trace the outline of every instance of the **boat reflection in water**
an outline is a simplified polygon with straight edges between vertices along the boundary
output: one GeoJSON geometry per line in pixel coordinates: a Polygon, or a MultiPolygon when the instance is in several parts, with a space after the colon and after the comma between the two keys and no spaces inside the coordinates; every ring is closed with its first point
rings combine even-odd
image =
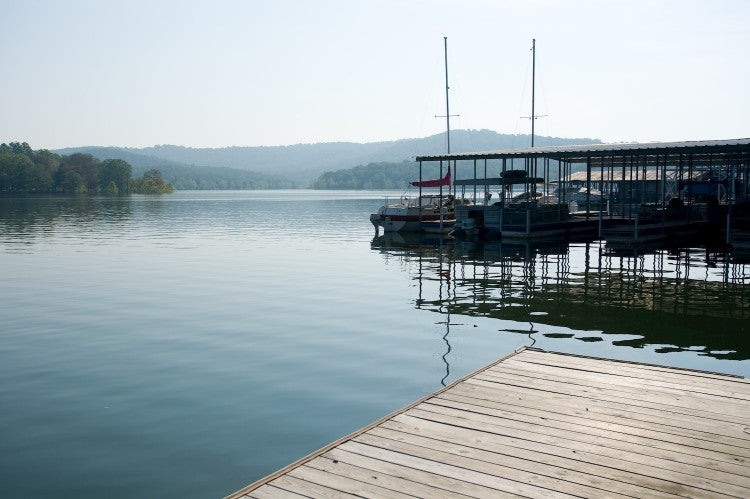
{"type": "MultiPolygon", "coordinates": [[[[750,262],[730,253],[703,248],[629,247],[620,249],[607,246],[605,242],[534,245],[510,245],[499,242],[460,241],[434,236],[407,237],[388,234],[372,240],[372,248],[390,257],[397,256],[404,261],[403,267],[420,284],[416,307],[447,315],[447,328],[451,322],[451,315],[493,318],[517,322],[519,328],[501,330],[529,335],[531,345],[538,338],[568,338],[588,342],[610,341],[613,346],[645,348],[657,353],[688,352],[692,355],[731,360],[750,360],[750,262]],[[438,281],[438,295],[424,296],[423,283],[438,281]]],[[[574,352],[581,343],[567,343],[574,352]]]]}

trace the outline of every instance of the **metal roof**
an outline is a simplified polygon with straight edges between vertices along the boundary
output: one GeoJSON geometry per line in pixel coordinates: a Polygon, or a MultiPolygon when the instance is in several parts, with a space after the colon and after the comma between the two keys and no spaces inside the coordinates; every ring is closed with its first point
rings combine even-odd
{"type": "Polygon", "coordinates": [[[605,158],[639,156],[676,155],[684,153],[707,158],[711,156],[712,160],[718,160],[725,155],[735,157],[738,152],[746,159],[750,159],[750,138],[735,139],[673,142],[594,144],[563,146],[540,147],[509,150],[500,150],[480,152],[430,155],[416,157],[416,161],[467,160],[484,159],[500,159],[547,158],[572,163],[586,162],[589,158],[605,158]]]}
{"type": "Polygon", "coordinates": [[[537,177],[507,178],[496,177],[492,178],[468,179],[457,179],[453,181],[453,184],[459,186],[465,186],[482,185],[486,186],[495,185],[515,185],[536,184],[545,183],[544,178],[537,177]]]}

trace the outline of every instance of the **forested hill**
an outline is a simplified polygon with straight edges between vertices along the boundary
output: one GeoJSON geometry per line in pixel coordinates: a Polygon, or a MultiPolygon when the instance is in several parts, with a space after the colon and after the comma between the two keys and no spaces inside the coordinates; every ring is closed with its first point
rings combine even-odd
{"type": "MultiPolygon", "coordinates": [[[[445,132],[426,137],[367,143],[338,142],[281,146],[209,148],[193,148],[165,145],[129,150],[138,154],[149,155],[185,164],[234,168],[284,176],[297,182],[307,183],[325,171],[344,169],[376,162],[399,162],[421,155],[445,152],[446,148],[445,132]]],[[[467,152],[528,147],[530,143],[530,136],[502,134],[489,130],[452,130],[451,135],[451,152],[467,152]]],[[[596,143],[601,141],[588,138],[563,138],[536,136],[535,141],[536,146],[596,143]]]]}
{"type": "MultiPolygon", "coordinates": [[[[123,159],[132,165],[135,173],[157,168],[178,189],[244,189],[306,187],[312,184],[322,186],[319,177],[326,172],[345,170],[372,164],[397,163],[412,160],[415,156],[439,153],[446,151],[445,132],[427,137],[368,143],[352,143],[342,142],[255,147],[198,148],[162,145],[144,148],[87,147],[56,150],[58,154],[87,153],[101,159],[123,159]]],[[[500,134],[490,130],[453,130],[451,134],[451,152],[466,152],[529,147],[530,135],[500,134]]],[[[562,138],[537,136],[534,143],[539,146],[598,143],[602,141],[585,138],[562,138]]],[[[395,168],[386,168],[389,173],[395,168]]],[[[363,186],[373,183],[368,180],[363,186]]]]}
{"type": "Polygon", "coordinates": [[[80,147],[62,149],[54,152],[64,155],[79,153],[89,154],[100,160],[113,159],[121,159],[132,165],[134,174],[141,175],[145,172],[152,169],[159,169],[165,178],[178,190],[230,190],[263,189],[294,188],[307,186],[282,176],[261,173],[253,171],[211,166],[199,166],[184,164],[151,155],[138,154],[129,149],[113,147],[80,147]]]}

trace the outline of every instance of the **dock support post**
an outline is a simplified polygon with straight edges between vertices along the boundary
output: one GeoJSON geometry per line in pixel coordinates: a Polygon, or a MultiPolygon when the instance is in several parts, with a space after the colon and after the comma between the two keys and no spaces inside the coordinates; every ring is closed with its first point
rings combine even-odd
{"type": "Polygon", "coordinates": [[[634,241],[637,241],[638,239],[638,231],[639,217],[639,213],[636,209],[635,219],[634,236],[634,241]]]}
{"type": "Polygon", "coordinates": [[[732,240],[731,235],[731,207],[728,211],[727,215],[726,224],[726,244],[731,244],[732,240]]]}
{"type": "Polygon", "coordinates": [[[526,211],[526,233],[527,235],[530,233],[531,217],[531,211],[532,210],[528,209],[526,211]]]}
{"type": "Polygon", "coordinates": [[[734,202],[735,171],[734,169],[735,163],[732,163],[730,159],[729,172],[729,186],[727,194],[728,201],[726,231],[726,244],[731,244],[732,240],[731,233],[731,228],[732,206],[734,202]]]}

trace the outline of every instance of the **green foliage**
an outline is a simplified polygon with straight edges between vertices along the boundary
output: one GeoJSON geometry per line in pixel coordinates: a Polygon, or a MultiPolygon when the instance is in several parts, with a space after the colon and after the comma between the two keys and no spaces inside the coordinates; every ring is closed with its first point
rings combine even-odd
{"type": "Polygon", "coordinates": [[[174,187],[163,179],[161,172],[157,169],[152,169],[144,173],[143,177],[134,179],[131,183],[130,188],[131,192],[146,194],[160,194],[171,193],[174,191],[174,187]]]}
{"type": "Polygon", "coordinates": [[[72,170],[64,171],[60,176],[61,179],[60,184],[61,190],[66,193],[78,194],[82,194],[86,192],[86,188],[83,177],[76,171],[72,170]]]}
{"type": "Polygon", "coordinates": [[[66,184],[62,187],[64,192],[72,192],[78,194],[86,192],[95,193],[99,192],[99,173],[101,164],[99,160],[88,154],[77,153],[62,158],[58,172],[58,177],[66,184]]]}
{"type": "Polygon", "coordinates": [[[55,186],[54,180],[55,174],[59,167],[60,162],[60,158],[56,155],[46,150],[41,150],[33,155],[33,165],[26,170],[24,178],[23,190],[28,191],[37,190],[43,192],[47,192],[53,190],[55,186]]]}
{"type": "Polygon", "coordinates": [[[310,187],[316,189],[401,189],[408,185],[410,181],[415,180],[415,163],[411,161],[404,161],[400,163],[391,163],[385,162],[362,165],[349,169],[325,172],[312,182],[310,187]]]}
{"type": "Polygon", "coordinates": [[[0,191],[5,191],[22,190],[27,179],[27,171],[31,170],[34,165],[33,161],[24,153],[15,152],[4,144],[0,148],[0,191]]]}
{"type": "Polygon", "coordinates": [[[114,181],[110,181],[110,182],[104,190],[104,193],[108,195],[118,195],[120,191],[119,190],[115,182],[114,181]]]}
{"type": "Polygon", "coordinates": [[[132,175],[142,175],[147,171],[153,169],[160,169],[165,180],[169,181],[177,190],[236,190],[259,189],[282,189],[297,188],[306,185],[275,174],[257,172],[243,169],[215,166],[197,166],[193,164],[185,164],[150,155],[138,154],[128,149],[112,147],[86,147],[60,150],[66,154],[81,153],[87,153],[104,161],[108,158],[121,159],[132,166],[132,175]]]}
{"type": "Polygon", "coordinates": [[[91,194],[104,193],[110,195],[124,194],[130,191],[151,194],[171,193],[175,188],[162,178],[161,172],[157,169],[148,170],[142,178],[131,179],[132,169],[131,165],[122,159],[106,159],[102,161],[90,154],[77,152],[63,157],[46,150],[33,151],[27,143],[12,142],[8,144],[0,144],[0,192],[17,192],[21,193],[38,192],[60,192],[74,194],[91,194]]]}
{"type": "Polygon", "coordinates": [[[120,159],[106,159],[101,163],[100,180],[100,184],[110,191],[112,183],[116,190],[121,193],[125,193],[128,191],[129,183],[132,173],[132,168],[130,164],[120,159]]]}
{"type": "Polygon", "coordinates": [[[291,188],[300,187],[293,182],[274,175],[261,174],[256,172],[227,168],[167,165],[159,168],[165,179],[174,185],[175,189],[182,190],[235,190],[291,188]]]}

